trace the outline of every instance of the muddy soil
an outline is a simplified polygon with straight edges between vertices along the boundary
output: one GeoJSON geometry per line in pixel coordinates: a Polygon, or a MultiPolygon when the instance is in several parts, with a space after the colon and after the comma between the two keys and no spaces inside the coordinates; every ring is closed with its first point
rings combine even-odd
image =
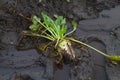
{"type": "Polygon", "coordinates": [[[65,0],[43,0],[40,3],[36,0],[0,0],[0,80],[119,80],[120,78],[120,69],[119,65],[113,65],[111,64],[102,56],[93,51],[93,50],[86,48],[87,52],[86,51],[75,48],[76,54],[78,59],[77,61],[64,63],[63,67],[59,69],[56,65],[55,67],[53,60],[45,56],[44,56],[36,50],[36,46],[32,44],[34,43],[33,42],[31,38],[25,38],[21,47],[26,50],[18,50],[17,51],[16,46],[18,43],[19,37],[19,33],[24,30],[28,30],[28,26],[32,23],[19,15],[20,13],[27,17],[29,17],[33,14],[39,16],[40,18],[40,13],[43,12],[47,13],[51,18],[55,14],[61,15],[67,18],[67,24],[70,31],[71,29],[71,24],[70,24],[72,20],[76,20],[79,23],[76,31],[72,36],[89,44],[108,54],[112,55],[116,54],[120,55],[119,52],[120,52],[119,47],[120,49],[120,13],[120,5],[119,7],[120,1],[118,0],[70,0],[70,3],[65,0]]]}

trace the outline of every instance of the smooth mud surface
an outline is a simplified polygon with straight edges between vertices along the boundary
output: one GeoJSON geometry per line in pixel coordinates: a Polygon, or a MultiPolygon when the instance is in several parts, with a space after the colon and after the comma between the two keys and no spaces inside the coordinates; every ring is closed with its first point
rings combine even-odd
{"type": "Polygon", "coordinates": [[[16,47],[18,45],[19,37],[19,33],[24,30],[28,30],[28,28],[31,23],[31,22],[20,16],[20,13],[27,17],[29,17],[33,14],[34,14],[40,17],[39,13],[43,12],[47,13],[51,18],[55,14],[61,15],[67,18],[68,23],[67,24],[69,27],[69,31],[71,28],[71,24],[70,24],[72,20],[76,20],[78,22],[78,26],[76,31],[72,36],[77,39],[81,40],[84,42],[89,44],[106,53],[112,55],[116,54],[120,55],[120,7],[119,5],[120,1],[118,0],[73,0],[69,3],[64,0],[44,0],[40,3],[37,2],[37,0],[4,0],[0,0],[0,80],[119,80],[120,78],[120,65],[114,65],[110,64],[108,60],[107,60],[102,56],[98,54],[94,51],[88,48],[84,47],[84,49],[78,48],[74,48],[75,52],[76,52],[77,60],[71,62],[67,61],[66,61],[61,68],[58,64],[57,66],[55,65],[53,60],[52,59],[45,56],[37,50],[36,51],[36,47],[33,43],[34,38],[29,38],[25,37],[21,46],[22,50],[17,50],[16,47]]]}

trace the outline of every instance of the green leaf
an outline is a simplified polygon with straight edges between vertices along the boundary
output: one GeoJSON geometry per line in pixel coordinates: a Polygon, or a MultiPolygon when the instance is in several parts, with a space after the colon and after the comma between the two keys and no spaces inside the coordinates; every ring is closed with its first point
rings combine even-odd
{"type": "Polygon", "coordinates": [[[66,36],[73,33],[76,29],[77,27],[77,22],[73,20],[72,22],[73,28],[73,30],[64,35],[66,36]]]}
{"type": "Polygon", "coordinates": [[[43,13],[41,13],[42,16],[44,21],[45,27],[51,34],[51,35],[55,37],[56,35],[57,37],[57,32],[55,28],[56,28],[56,26],[53,20],[49,17],[43,13]]]}
{"type": "Polygon", "coordinates": [[[67,0],[65,1],[70,2],[72,0],[67,0]]]}
{"type": "Polygon", "coordinates": [[[113,55],[108,58],[112,61],[120,61],[120,56],[118,55],[113,55]]]}
{"type": "Polygon", "coordinates": [[[55,21],[56,26],[57,26],[56,30],[58,34],[58,37],[61,37],[65,34],[63,33],[67,33],[66,32],[67,27],[65,26],[66,20],[66,19],[61,16],[58,16],[56,20],[55,21]]]}
{"type": "Polygon", "coordinates": [[[38,25],[34,24],[33,24],[29,26],[29,29],[33,31],[37,31],[39,27],[39,23],[38,25]]]}
{"type": "Polygon", "coordinates": [[[72,22],[73,27],[76,28],[78,24],[77,23],[74,19],[72,22]]]}
{"type": "Polygon", "coordinates": [[[62,39],[65,34],[67,30],[67,28],[65,24],[66,23],[66,19],[61,16],[60,17],[59,15],[55,21],[53,20],[45,14],[43,13],[41,13],[41,14],[43,18],[43,23],[41,23],[43,26],[48,32],[46,33],[50,34],[50,35],[46,35],[46,34],[44,35],[50,37],[50,38],[55,38],[51,40],[62,39]],[[49,36],[52,35],[50,36],[52,37],[49,36]]]}
{"type": "Polygon", "coordinates": [[[60,26],[66,23],[66,19],[61,16],[58,16],[56,20],[55,19],[55,24],[57,25],[61,25],[60,26]]]}
{"type": "Polygon", "coordinates": [[[40,18],[36,17],[38,16],[33,15],[31,18],[31,19],[34,25],[35,24],[41,23],[40,22],[40,18]]]}
{"type": "Polygon", "coordinates": [[[61,30],[64,35],[67,31],[67,27],[65,26],[63,26],[61,30]]]}
{"type": "Polygon", "coordinates": [[[38,0],[39,3],[43,2],[41,1],[43,0],[38,0]]]}

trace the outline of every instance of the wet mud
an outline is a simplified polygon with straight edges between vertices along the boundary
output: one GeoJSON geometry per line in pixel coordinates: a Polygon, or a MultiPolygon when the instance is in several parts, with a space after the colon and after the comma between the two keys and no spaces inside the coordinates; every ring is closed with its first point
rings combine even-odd
{"type": "Polygon", "coordinates": [[[0,0],[0,80],[119,80],[120,78],[119,64],[117,65],[113,65],[108,62],[104,57],[98,54],[94,51],[88,48],[85,48],[85,50],[80,50],[82,49],[75,48],[75,50],[78,60],[76,60],[72,62],[65,62],[61,68],[59,68],[55,65],[53,60],[45,56],[41,53],[36,50],[36,46],[32,42],[31,38],[25,38],[21,47],[26,49],[24,50],[17,50],[16,47],[18,43],[19,37],[19,33],[24,30],[28,30],[28,26],[32,23],[19,15],[21,12],[24,16],[29,17],[33,14],[39,16],[40,18],[40,13],[43,12],[47,13],[51,18],[55,14],[61,15],[67,18],[67,24],[69,27],[69,31],[71,28],[71,24],[70,24],[72,20],[76,20],[78,22],[78,26],[76,32],[71,36],[73,37],[87,43],[108,54],[112,55],[116,54],[120,55],[119,53],[120,51],[119,46],[120,48],[120,13],[120,5],[119,7],[120,1],[118,0],[71,0],[69,3],[65,0],[43,0],[39,4],[37,0],[4,0],[0,0]]]}

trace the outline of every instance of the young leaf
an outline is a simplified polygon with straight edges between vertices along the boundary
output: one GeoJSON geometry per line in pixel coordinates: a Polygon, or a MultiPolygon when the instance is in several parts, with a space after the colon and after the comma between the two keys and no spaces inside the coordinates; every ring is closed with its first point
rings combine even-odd
{"type": "Polygon", "coordinates": [[[33,31],[37,31],[39,27],[39,23],[38,25],[34,24],[33,24],[29,26],[29,29],[33,31]]]}
{"type": "Polygon", "coordinates": [[[61,16],[57,16],[59,17],[55,20],[55,24],[57,25],[61,25],[60,26],[66,23],[66,19],[61,16]]]}
{"type": "Polygon", "coordinates": [[[34,25],[35,24],[41,23],[40,22],[40,18],[36,17],[38,16],[33,15],[31,18],[31,19],[34,25]]]}

